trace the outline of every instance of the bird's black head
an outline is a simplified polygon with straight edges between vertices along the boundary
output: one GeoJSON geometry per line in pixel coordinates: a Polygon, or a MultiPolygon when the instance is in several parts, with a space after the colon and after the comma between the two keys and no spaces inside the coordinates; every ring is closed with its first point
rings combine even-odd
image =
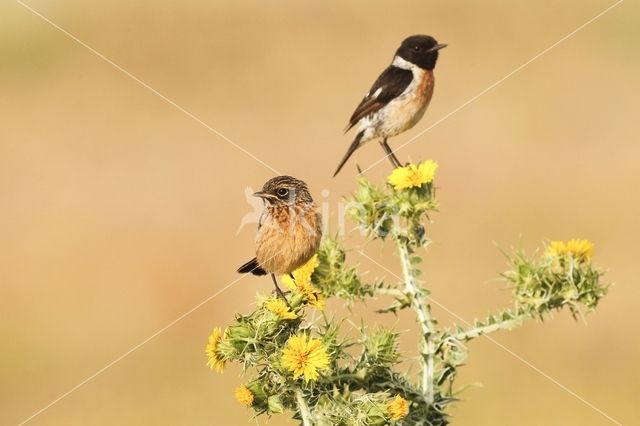
{"type": "Polygon", "coordinates": [[[298,203],[313,202],[306,183],[290,176],[278,176],[271,179],[265,183],[261,191],[254,193],[255,196],[262,198],[268,203],[274,205],[292,205],[298,203]]]}
{"type": "Polygon", "coordinates": [[[439,44],[433,37],[425,35],[414,35],[405,39],[396,52],[396,55],[409,62],[418,66],[423,69],[432,70],[434,69],[438,56],[438,51],[448,45],[444,44],[439,44]]]}

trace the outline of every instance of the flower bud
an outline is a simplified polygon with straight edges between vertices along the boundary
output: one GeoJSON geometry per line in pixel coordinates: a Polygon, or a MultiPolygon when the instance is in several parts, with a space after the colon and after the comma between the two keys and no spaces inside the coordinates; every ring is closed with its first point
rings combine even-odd
{"type": "Polygon", "coordinates": [[[235,324],[228,327],[227,336],[231,339],[246,339],[255,335],[251,328],[247,324],[239,323],[240,324],[235,324]]]}

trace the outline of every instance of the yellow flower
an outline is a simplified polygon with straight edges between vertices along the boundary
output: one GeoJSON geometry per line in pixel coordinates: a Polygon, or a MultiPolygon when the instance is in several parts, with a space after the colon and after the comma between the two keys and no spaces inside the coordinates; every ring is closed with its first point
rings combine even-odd
{"type": "Polygon", "coordinates": [[[294,380],[303,375],[306,383],[310,380],[317,380],[319,376],[318,370],[327,369],[329,365],[329,359],[325,348],[322,344],[320,340],[310,338],[304,334],[292,336],[289,338],[283,351],[281,360],[283,367],[293,372],[294,380]]]}
{"type": "MultiPolygon", "coordinates": [[[[325,303],[325,299],[321,292],[313,286],[313,284],[309,281],[294,281],[289,278],[291,288],[296,290],[303,294],[308,304],[313,307],[320,310],[324,309],[325,303]]],[[[284,279],[283,282],[288,283],[284,279]]]]}
{"type": "Polygon", "coordinates": [[[254,396],[250,389],[243,384],[235,388],[235,397],[238,402],[245,405],[250,406],[253,402],[254,396]]]}
{"type": "Polygon", "coordinates": [[[282,283],[290,290],[295,290],[299,287],[296,285],[296,281],[295,281],[288,275],[282,275],[281,278],[282,283]]]}
{"type": "Polygon", "coordinates": [[[545,254],[550,257],[561,257],[567,254],[571,254],[575,259],[582,260],[590,260],[593,254],[593,244],[587,240],[581,239],[572,239],[567,242],[559,241],[551,241],[548,245],[545,254]]]}
{"type": "Polygon", "coordinates": [[[305,297],[309,305],[313,307],[321,310],[324,308],[325,302],[324,298],[320,291],[314,287],[311,281],[311,277],[314,271],[319,264],[317,255],[314,255],[308,262],[293,272],[293,278],[288,275],[283,275],[281,279],[285,286],[291,290],[296,290],[302,293],[305,297]]]}
{"type": "Polygon", "coordinates": [[[323,310],[325,306],[325,298],[322,293],[321,293],[311,286],[311,290],[306,292],[305,294],[308,300],[308,304],[314,308],[319,310],[323,310]]]}
{"type": "Polygon", "coordinates": [[[284,284],[292,290],[295,290],[297,286],[296,283],[310,283],[312,274],[319,264],[317,255],[315,255],[303,265],[297,269],[292,272],[293,279],[287,274],[283,275],[281,278],[284,284]]]}
{"type": "Polygon", "coordinates": [[[396,395],[394,399],[387,405],[387,410],[391,419],[395,420],[399,420],[403,418],[408,414],[409,408],[408,403],[405,399],[398,395],[396,395]]]}
{"type": "Polygon", "coordinates": [[[226,329],[224,333],[219,327],[215,327],[213,331],[209,338],[207,346],[206,345],[207,364],[211,369],[221,373],[224,369],[225,361],[220,355],[218,351],[218,347],[220,343],[226,336],[226,329]]]}
{"type": "Polygon", "coordinates": [[[438,164],[432,160],[427,160],[417,165],[412,164],[394,169],[388,178],[388,182],[393,185],[396,190],[400,190],[413,187],[420,187],[425,184],[433,181],[438,164]]]}
{"type": "Polygon", "coordinates": [[[548,245],[546,249],[545,254],[550,257],[560,257],[566,253],[566,244],[562,241],[551,241],[548,245]]]}
{"type": "Polygon", "coordinates": [[[266,309],[275,314],[282,319],[295,319],[298,317],[295,313],[291,311],[289,307],[282,299],[275,297],[267,300],[264,305],[266,309]]]}
{"type": "Polygon", "coordinates": [[[572,253],[576,258],[582,258],[590,260],[593,254],[593,249],[594,245],[587,240],[581,239],[572,239],[567,242],[566,246],[568,252],[572,253]]]}

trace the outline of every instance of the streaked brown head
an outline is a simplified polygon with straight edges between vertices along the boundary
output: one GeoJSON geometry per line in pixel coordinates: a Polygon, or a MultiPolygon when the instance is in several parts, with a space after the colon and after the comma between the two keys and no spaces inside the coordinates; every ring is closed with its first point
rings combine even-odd
{"type": "Polygon", "coordinates": [[[254,193],[254,196],[260,197],[268,204],[276,206],[281,206],[294,205],[300,203],[309,203],[313,202],[306,183],[290,176],[285,175],[272,178],[265,183],[261,191],[254,193]]]}

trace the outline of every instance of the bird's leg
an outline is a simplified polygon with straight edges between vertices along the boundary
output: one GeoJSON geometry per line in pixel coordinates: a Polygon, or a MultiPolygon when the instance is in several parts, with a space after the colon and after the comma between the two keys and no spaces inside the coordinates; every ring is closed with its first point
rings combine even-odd
{"type": "Polygon", "coordinates": [[[277,282],[275,275],[272,272],[271,276],[275,287],[275,291],[277,295],[283,299],[288,305],[288,302],[284,294],[278,285],[277,282]]]}
{"type": "Polygon", "coordinates": [[[393,151],[387,142],[387,138],[385,136],[380,143],[389,159],[394,167],[395,168],[403,166],[401,164],[395,155],[393,151]]]}

